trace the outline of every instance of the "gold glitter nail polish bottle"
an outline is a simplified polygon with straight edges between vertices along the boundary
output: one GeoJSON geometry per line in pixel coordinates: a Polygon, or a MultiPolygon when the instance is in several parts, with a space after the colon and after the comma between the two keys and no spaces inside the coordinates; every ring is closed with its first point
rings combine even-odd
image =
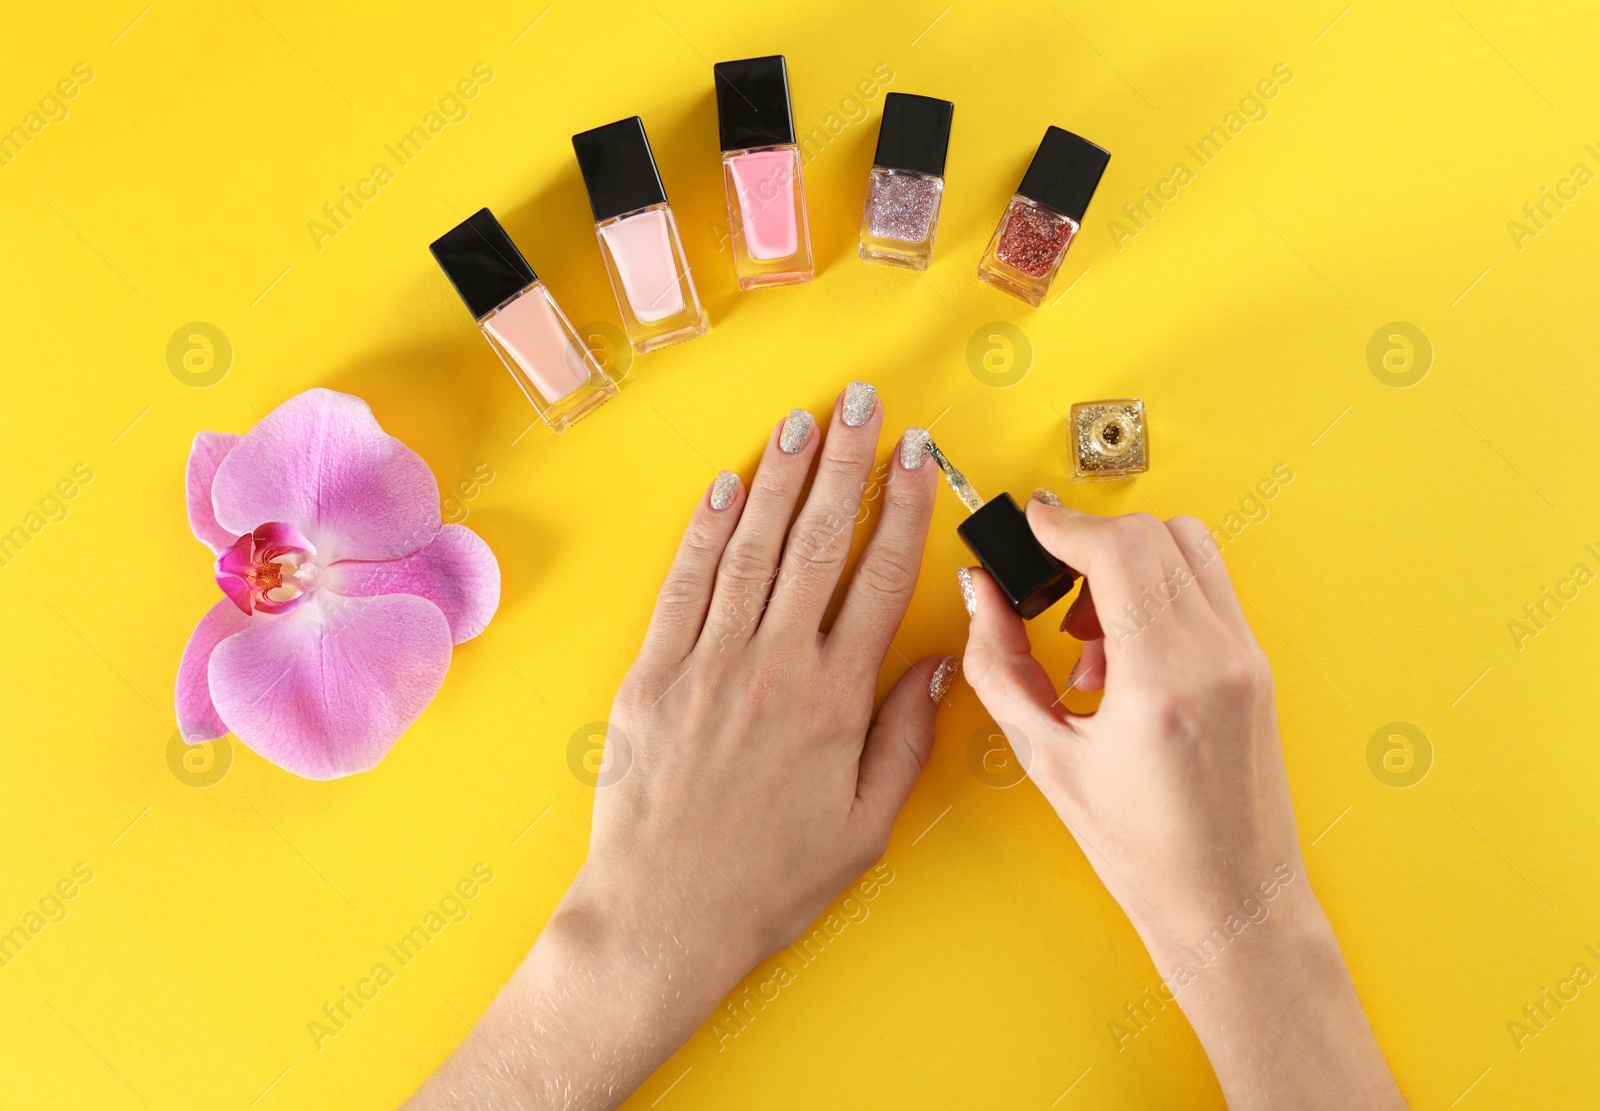
{"type": "Polygon", "coordinates": [[[1126,478],[1147,471],[1149,467],[1149,445],[1144,404],[1141,399],[1117,399],[1077,403],[1072,406],[1068,423],[1074,479],[1088,481],[1126,478]]]}
{"type": "Polygon", "coordinates": [[[999,223],[979,266],[979,279],[1036,307],[1041,303],[1057,273],[1110,159],[1108,151],[1059,127],[1049,127],[1023,179],[999,223]]]}
{"type": "Polygon", "coordinates": [[[857,247],[863,260],[918,270],[926,269],[931,259],[944,185],[943,176],[953,111],[952,102],[924,96],[891,92],[887,94],[857,247]]]}

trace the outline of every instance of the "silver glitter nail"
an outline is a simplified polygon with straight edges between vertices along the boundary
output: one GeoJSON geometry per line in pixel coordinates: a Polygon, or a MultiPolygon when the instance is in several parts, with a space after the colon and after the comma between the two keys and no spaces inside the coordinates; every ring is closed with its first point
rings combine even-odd
{"type": "Polygon", "coordinates": [[[971,572],[968,567],[962,566],[957,568],[958,583],[964,606],[970,618],[975,616],[976,600],[975,588],[971,572]]]}
{"type": "Polygon", "coordinates": [[[900,460],[902,468],[909,470],[918,469],[928,456],[926,446],[929,440],[928,433],[924,429],[913,427],[907,429],[903,435],[900,450],[900,460]]]}
{"type": "Polygon", "coordinates": [[[815,425],[814,416],[807,410],[797,408],[792,410],[785,419],[780,435],[779,447],[784,453],[793,454],[799,452],[808,440],[815,425]]]}
{"type": "Polygon", "coordinates": [[[876,392],[873,386],[864,382],[856,381],[848,384],[844,396],[842,415],[844,424],[849,427],[858,427],[864,424],[871,418],[876,406],[876,392]]]}
{"type": "Polygon", "coordinates": [[[1061,498],[1052,491],[1043,487],[1034,489],[1032,496],[1035,499],[1046,505],[1054,507],[1063,507],[1064,503],[1061,498]]]}
{"type": "Polygon", "coordinates": [[[711,507],[715,510],[724,510],[731,504],[739,487],[739,479],[736,473],[723,469],[718,475],[713,484],[710,499],[711,507]]]}
{"type": "Polygon", "coordinates": [[[928,692],[930,700],[936,704],[943,700],[954,683],[960,671],[961,661],[958,656],[948,655],[941,660],[929,681],[928,692]]]}

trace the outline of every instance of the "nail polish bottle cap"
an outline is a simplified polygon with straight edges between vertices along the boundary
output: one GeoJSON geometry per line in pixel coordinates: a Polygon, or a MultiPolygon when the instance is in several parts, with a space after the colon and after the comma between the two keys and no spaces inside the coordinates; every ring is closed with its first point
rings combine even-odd
{"type": "Polygon", "coordinates": [[[886,96],[874,164],[883,168],[912,171],[943,178],[953,113],[953,102],[919,95],[891,92],[886,96]]]}
{"type": "Polygon", "coordinates": [[[781,54],[763,57],[717,63],[713,68],[718,111],[721,148],[724,152],[795,143],[795,136],[785,59],[781,54]]]}
{"type": "Polygon", "coordinates": [[[1061,128],[1050,126],[1018,188],[1018,193],[1058,211],[1080,222],[1109,162],[1110,154],[1101,147],[1061,128]]]}
{"type": "Polygon", "coordinates": [[[474,317],[480,320],[535,280],[536,274],[489,209],[483,208],[429,245],[431,252],[474,317]]]}
{"type": "Polygon", "coordinates": [[[636,116],[571,136],[572,143],[588,194],[594,218],[598,222],[665,202],[667,197],[640,117],[636,116]]]}
{"type": "Polygon", "coordinates": [[[1073,571],[1043,547],[1035,537],[1024,514],[1008,493],[1002,493],[974,512],[958,526],[958,533],[1005,595],[1016,612],[1026,620],[1037,616],[1070,591],[1076,581],[1073,571]]]}

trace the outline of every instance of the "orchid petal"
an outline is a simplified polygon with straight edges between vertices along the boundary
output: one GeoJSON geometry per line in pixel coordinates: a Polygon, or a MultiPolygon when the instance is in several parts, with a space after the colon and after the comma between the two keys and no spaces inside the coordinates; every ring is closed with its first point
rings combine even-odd
{"type": "Polygon", "coordinates": [[[217,469],[223,459],[242,438],[239,434],[212,432],[202,432],[195,435],[186,466],[187,510],[188,519],[195,536],[215,553],[231,545],[238,533],[230,533],[217,522],[212,504],[212,488],[217,469]]]}
{"type": "Polygon", "coordinates": [[[342,561],[325,570],[321,584],[340,595],[359,596],[406,594],[428,599],[441,609],[449,623],[453,640],[457,645],[480,634],[497,609],[501,584],[499,565],[487,544],[472,530],[460,525],[446,524],[426,548],[402,559],[385,561],[342,561]]]}
{"type": "Polygon", "coordinates": [[[254,426],[217,466],[211,494],[217,523],[235,535],[251,532],[265,522],[288,522],[314,542],[321,562],[343,559],[397,559],[419,550],[428,544],[440,528],[439,492],[431,471],[417,454],[381,429],[367,404],[359,398],[315,388],[286,401],[254,426]]]}
{"type": "Polygon", "coordinates": [[[314,547],[301,531],[289,524],[281,522],[268,522],[255,529],[253,535],[259,549],[273,549],[281,551],[312,552],[314,547]]]}
{"type": "Polygon", "coordinates": [[[221,599],[202,618],[191,635],[182,655],[176,681],[175,706],[181,734],[188,743],[195,744],[221,737],[230,731],[218,715],[211,697],[208,679],[208,664],[216,646],[224,640],[260,621],[244,614],[229,600],[221,599]]]}
{"type": "Polygon", "coordinates": [[[451,659],[450,627],[438,605],[410,594],[348,599],[319,590],[310,603],[288,614],[264,620],[221,642],[211,654],[207,678],[219,717],[242,743],[280,767],[308,779],[329,779],[368,770],[379,761],[438,693],[451,659]]]}

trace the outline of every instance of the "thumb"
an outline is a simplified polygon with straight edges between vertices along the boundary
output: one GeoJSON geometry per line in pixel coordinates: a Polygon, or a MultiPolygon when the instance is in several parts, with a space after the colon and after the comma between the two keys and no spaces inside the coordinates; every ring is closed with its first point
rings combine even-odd
{"type": "Polygon", "coordinates": [[[877,823],[885,838],[932,751],[936,713],[959,670],[960,658],[952,656],[929,656],[909,667],[889,692],[866,738],[860,762],[857,797],[870,822],[877,823]]]}

